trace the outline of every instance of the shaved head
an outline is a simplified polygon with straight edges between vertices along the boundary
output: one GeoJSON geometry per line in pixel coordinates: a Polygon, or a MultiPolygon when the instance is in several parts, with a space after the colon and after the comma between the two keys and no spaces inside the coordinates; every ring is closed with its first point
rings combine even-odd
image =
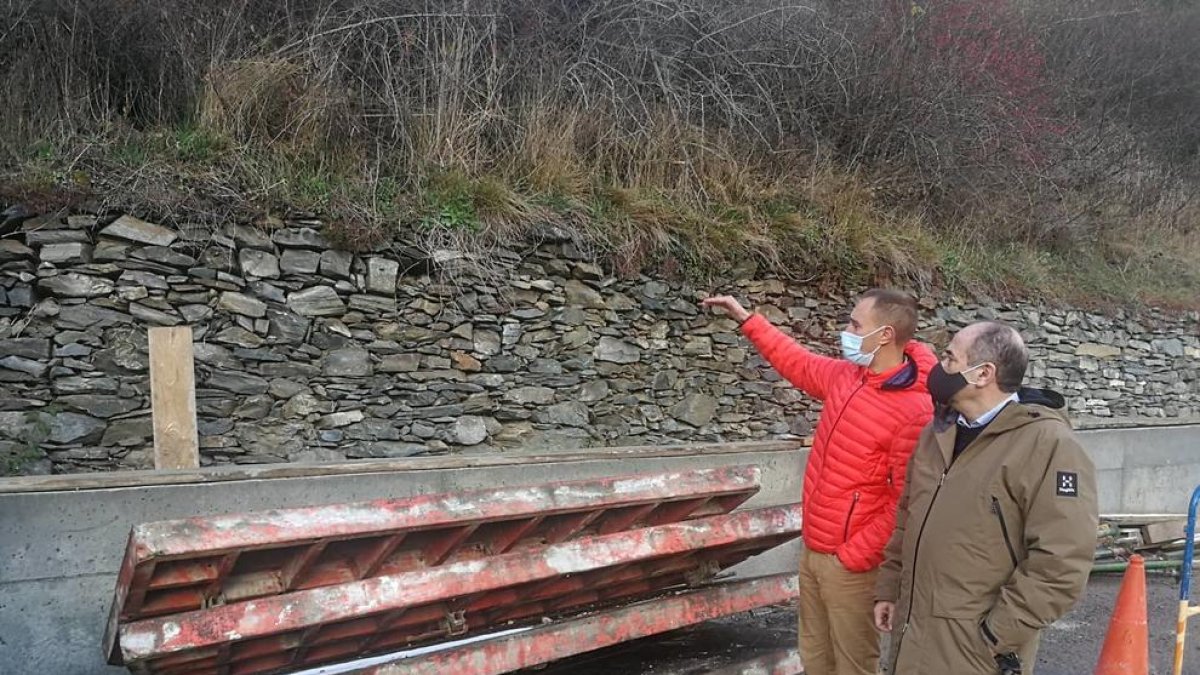
{"type": "Polygon", "coordinates": [[[914,337],[918,321],[918,303],[912,295],[899,290],[875,288],[863,293],[860,303],[873,314],[877,325],[885,325],[893,327],[896,342],[900,345],[906,343],[914,337]]]}

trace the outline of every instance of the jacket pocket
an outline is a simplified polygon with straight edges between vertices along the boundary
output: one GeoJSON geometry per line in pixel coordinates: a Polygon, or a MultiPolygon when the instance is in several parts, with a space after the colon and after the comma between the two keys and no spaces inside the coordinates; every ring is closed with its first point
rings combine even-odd
{"type": "Polygon", "coordinates": [[[851,521],[861,496],[857,491],[853,493],[852,501],[848,511],[844,526],[843,539],[843,543],[847,542],[849,537],[850,531],[851,521]]]}
{"type": "Polygon", "coordinates": [[[999,638],[996,636],[987,623],[987,618],[985,617],[979,622],[980,633],[987,643],[990,651],[995,652],[999,645],[999,638]]]}
{"type": "MultiPolygon", "coordinates": [[[[943,619],[932,623],[931,628],[937,634],[930,635],[926,646],[930,654],[924,665],[928,667],[919,672],[931,675],[997,675],[999,671],[992,651],[980,634],[977,619],[943,619]]],[[[922,645],[910,644],[903,648],[919,650],[922,645]]]]}
{"type": "Polygon", "coordinates": [[[991,509],[998,521],[1001,535],[1008,553],[1009,557],[1014,569],[1018,567],[1019,563],[1017,555],[1011,541],[1008,525],[999,501],[997,497],[991,496],[991,509]]]}
{"type": "Polygon", "coordinates": [[[1012,574],[1012,556],[1000,540],[1000,528],[989,490],[975,493],[971,498],[962,500],[947,521],[940,523],[938,545],[929,552],[931,557],[928,562],[937,567],[929,577],[932,614],[940,618],[972,621],[978,637],[977,622],[991,609],[1000,590],[1012,574]]]}

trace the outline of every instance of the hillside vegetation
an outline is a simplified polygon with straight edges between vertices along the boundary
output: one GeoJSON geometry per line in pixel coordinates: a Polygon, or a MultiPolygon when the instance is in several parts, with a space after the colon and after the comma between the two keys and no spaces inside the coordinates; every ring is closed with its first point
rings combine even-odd
{"type": "Polygon", "coordinates": [[[0,5],[0,86],[6,94],[0,124],[0,207],[127,209],[148,217],[214,223],[292,208],[321,213],[341,245],[364,250],[401,235],[472,248],[525,237],[533,226],[554,222],[627,274],[647,270],[701,277],[745,263],[831,284],[876,282],[1098,302],[1141,302],[1195,307],[1200,287],[1200,1],[1194,0],[684,0],[38,0],[0,5]]]}

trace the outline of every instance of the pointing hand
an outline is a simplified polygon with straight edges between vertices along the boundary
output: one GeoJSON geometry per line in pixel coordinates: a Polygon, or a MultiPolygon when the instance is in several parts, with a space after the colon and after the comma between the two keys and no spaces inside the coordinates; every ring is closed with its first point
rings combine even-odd
{"type": "Polygon", "coordinates": [[[752,315],[732,296],[724,295],[722,296],[715,296],[704,299],[700,304],[705,307],[714,307],[723,309],[730,317],[739,323],[743,322],[752,315]]]}

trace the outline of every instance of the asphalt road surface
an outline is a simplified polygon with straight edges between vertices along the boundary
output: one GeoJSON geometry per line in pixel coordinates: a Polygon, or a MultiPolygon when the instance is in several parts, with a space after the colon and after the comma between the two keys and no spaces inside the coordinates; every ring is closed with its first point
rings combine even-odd
{"type": "MultiPolygon", "coordinates": [[[[635,675],[641,673],[656,675],[697,675],[721,670],[730,664],[749,660],[793,646],[797,640],[794,609],[768,608],[559,662],[536,671],[541,675],[635,675]]],[[[1043,634],[1035,675],[1088,675],[1095,668],[1120,583],[1120,576],[1092,577],[1085,596],[1074,610],[1043,634]]],[[[1148,613],[1150,632],[1151,675],[1170,675],[1173,650],[1178,587],[1176,578],[1148,574],[1148,613]]],[[[1188,641],[1184,673],[1200,675],[1200,620],[1198,616],[1191,625],[1192,638],[1188,641]]]]}

